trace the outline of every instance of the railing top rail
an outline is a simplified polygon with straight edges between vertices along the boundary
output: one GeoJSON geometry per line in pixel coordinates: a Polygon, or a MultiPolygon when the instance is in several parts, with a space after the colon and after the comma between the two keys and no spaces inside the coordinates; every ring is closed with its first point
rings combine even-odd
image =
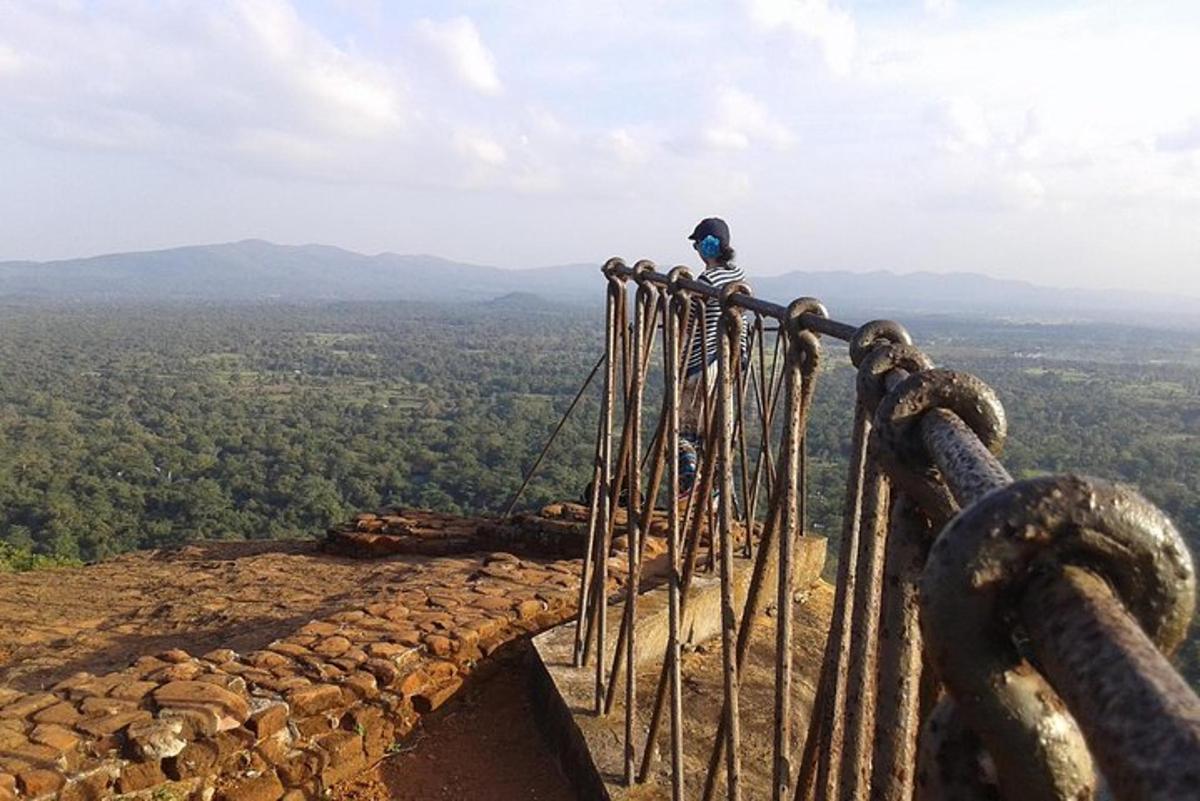
{"type": "MultiPolygon", "coordinates": [[[[859,327],[805,311],[799,317],[801,325],[804,329],[848,342],[854,337],[859,327]]],[[[731,305],[784,323],[789,317],[788,307],[743,293],[735,293],[727,300],[731,305]]],[[[624,263],[608,266],[607,274],[624,279],[635,278],[667,288],[671,288],[672,283],[668,275],[654,270],[640,272],[624,263]]],[[[694,279],[680,278],[675,284],[678,288],[693,294],[715,299],[721,298],[721,290],[706,283],[694,279]]]]}

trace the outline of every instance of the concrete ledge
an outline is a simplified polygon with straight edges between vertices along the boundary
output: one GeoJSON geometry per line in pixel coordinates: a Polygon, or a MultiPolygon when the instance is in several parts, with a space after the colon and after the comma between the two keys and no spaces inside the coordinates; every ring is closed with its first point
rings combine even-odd
{"type": "MultiPolygon", "coordinates": [[[[535,664],[532,672],[536,710],[541,726],[581,798],[608,801],[630,798],[648,798],[641,788],[631,790],[622,785],[624,715],[619,701],[610,717],[598,717],[594,712],[594,662],[581,668],[572,667],[575,621],[569,621],[534,637],[535,664]]],[[[669,638],[668,601],[666,586],[660,586],[639,596],[635,661],[642,668],[660,665],[669,638]]],[[[700,574],[694,580],[681,630],[686,645],[698,645],[720,634],[720,580],[714,575],[700,574]]],[[[804,536],[797,545],[795,588],[806,589],[818,580],[824,563],[826,539],[804,536]]],[[[750,560],[735,560],[735,603],[740,617],[753,568],[750,560]]],[[[616,602],[610,604],[610,623],[606,651],[610,661],[625,604],[616,602]]],[[[769,571],[764,598],[775,598],[773,573],[769,571]]],[[[635,730],[644,731],[648,721],[635,717],[635,730]]]]}

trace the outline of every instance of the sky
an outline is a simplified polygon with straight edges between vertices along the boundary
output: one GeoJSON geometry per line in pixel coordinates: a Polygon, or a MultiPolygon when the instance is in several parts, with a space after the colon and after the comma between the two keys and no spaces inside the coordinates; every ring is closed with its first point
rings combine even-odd
{"type": "Polygon", "coordinates": [[[664,265],[696,260],[685,237],[699,218],[716,214],[729,221],[740,264],[752,275],[808,270],[976,272],[1058,286],[1091,286],[1200,295],[1200,4],[1193,0],[993,2],[958,0],[521,0],[517,2],[403,0],[0,0],[0,259],[50,259],[253,238],[291,244],[318,242],[364,252],[425,253],[508,268],[648,257],[664,265]]]}

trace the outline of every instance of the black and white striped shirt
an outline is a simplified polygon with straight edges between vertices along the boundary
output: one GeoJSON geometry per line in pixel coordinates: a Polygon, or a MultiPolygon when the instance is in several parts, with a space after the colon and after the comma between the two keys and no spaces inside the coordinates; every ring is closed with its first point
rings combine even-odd
{"type": "MultiPolygon", "coordinates": [[[[692,347],[686,369],[686,376],[696,375],[701,369],[706,354],[708,364],[715,362],[717,358],[718,330],[721,311],[720,301],[714,298],[694,299],[691,310],[692,320],[690,327],[700,325],[702,320],[705,327],[703,339],[692,333],[692,347]]],[[[734,282],[744,281],[745,277],[743,269],[731,263],[726,265],[706,268],[697,280],[719,289],[734,282]]],[[[746,348],[746,327],[743,315],[741,339],[741,351],[744,356],[746,348]]]]}

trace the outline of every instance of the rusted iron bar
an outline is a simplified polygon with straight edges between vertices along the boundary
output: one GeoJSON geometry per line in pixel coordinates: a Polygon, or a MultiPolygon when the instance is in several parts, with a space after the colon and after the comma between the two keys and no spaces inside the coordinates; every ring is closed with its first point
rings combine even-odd
{"type": "Polygon", "coordinates": [[[774,423],[775,410],[779,408],[783,385],[782,372],[779,367],[786,355],[786,337],[777,335],[774,350],[770,376],[768,380],[763,369],[764,378],[761,384],[762,390],[765,394],[766,411],[762,420],[764,432],[763,436],[764,458],[762,462],[764,473],[764,481],[768,497],[772,496],[775,480],[775,463],[771,453],[771,435],[774,423]]]}
{"type": "MultiPolygon", "coordinates": [[[[757,509],[759,493],[765,461],[769,458],[769,443],[771,420],[767,410],[765,352],[763,341],[765,334],[761,316],[755,316],[755,323],[757,330],[755,341],[758,352],[757,357],[759,372],[755,373],[754,364],[755,360],[752,351],[749,365],[750,381],[753,390],[761,428],[759,445],[756,457],[750,495],[746,500],[747,506],[753,516],[757,509]]],[[[778,336],[775,347],[778,353],[778,336]]],[[[768,498],[771,493],[768,485],[768,498]]]]}
{"type": "Polygon", "coordinates": [[[971,505],[989,491],[1012,483],[1011,475],[960,417],[952,411],[940,408],[930,410],[922,416],[919,429],[922,440],[959,505],[963,508],[971,505]]]}
{"type": "MultiPolygon", "coordinates": [[[[679,464],[679,403],[680,395],[679,332],[680,318],[687,305],[686,301],[663,298],[668,305],[664,310],[664,351],[667,439],[670,462],[668,481],[668,648],[665,661],[670,673],[670,738],[672,801],[683,801],[685,792],[683,754],[682,700],[680,626],[680,608],[681,570],[679,547],[680,524],[678,498],[680,485],[679,464]]],[[[676,281],[681,274],[674,269],[671,274],[676,281]]],[[[646,742],[647,751],[653,748],[653,742],[646,742]]]]}
{"type": "MultiPolygon", "coordinates": [[[[628,297],[623,283],[611,278],[617,284],[614,292],[616,311],[614,333],[614,345],[620,352],[623,371],[623,420],[621,442],[615,462],[611,459],[611,443],[609,443],[609,466],[615,464],[615,473],[608,483],[608,511],[602,537],[598,541],[598,564],[603,566],[604,577],[597,571],[597,589],[595,597],[604,599],[604,603],[599,605],[596,643],[598,659],[596,689],[596,713],[602,713],[606,685],[610,678],[605,676],[603,661],[606,647],[607,607],[607,563],[614,535],[621,487],[626,484],[633,429],[630,419],[634,411],[631,394],[633,377],[631,367],[630,327],[628,323],[628,297]]],[[[588,642],[585,642],[584,661],[588,659],[588,642]]]]}
{"type": "MultiPolygon", "coordinates": [[[[738,629],[737,650],[737,666],[739,670],[744,667],[746,655],[750,649],[750,638],[755,617],[762,611],[761,597],[763,581],[767,574],[769,563],[773,558],[776,538],[780,527],[782,512],[783,495],[775,495],[769,502],[767,521],[762,530],[762,539],[758,545],[758,557],[750,577],[750,585],[746,592],[746,599],[738,629]]],[[[710,801],[716,786],[716,778],[726,746],[726,710],[722,705],[721,714],[716,722],[716,734],[708,761],[708,769],[704,775],[704,786],[701,796],[702,801],[710,801]]]]}
{"type": "MultiPolygon", "coordinates": [[[[713,421],[713,414],[719,412],[712,400],[712,388],[709,379],[709,343],[706,334],[708,327],[708,309],[706,303],[698,303],[700,311],[699,320],[701,363],[699,378],[701,389],[701,416],[705,423],[705,452],[711,451],[717,453],[712,441],[713,421]]],[[[694,497],[689,499],[689,503],[693,505],[700,501],[695,514],[708,514],[709,545],[707,567],[710,572],[715,569],[717,540],[713,518],[711,511],[712,506],[708,501],[708,495],[698,499],[694,497]]]]}
{"type": "Polygon", "coordinates": [[[822,664],[814,696],[814,702],[811,709],[809,725],[803,745],[800,763],[796,779],[796,787],[792,798],[796,801],[806,801],[815,795],[816,761],[818,749],[825,738],[824,728],[825,716],[821,714],[822,699],[829,699],[829,685],[831,677],[822,664]]]}
{"type": "Polygon", "coordinates": [[[835,796],[843,730],[842,710],[845,704],[846,664],[848,660],[850,625],[853,605],[863,489],[865,483],[866,445],[870,429],[870,420],[863,403],[856,402],[851,446],[833,611],[822,664],[822,670],[805,744],[805,753],[797,783],[797,800],[807,799],[810,789],[819,799],[835,796]]]}
{"type": "MultiPolygon", "coordinates": [[[[666,464],[666,398],[654,431],[654,440],[650,446],[648,454],[653,454],[654,459],[646,494],[648,501],[641,506],[639,532],[649,531],[650,522],[654,517],[654,508],[658,501],[666,464]]],[[[613,650],[612,670],[608,678],[608,690],[605,695],[604,714],[610,715],[617,696],[617,682],[621,679],[620,663],[625,655],[626,642],[632,622],[627,614],[621,617],[616,646],[613,650]]],[[[646,539],[643,535],[637,545],[638,562],[646,551],[646,539]]],[[[645,368],[649,368],[649,359],[642,359],[642,380],[644,386],[645,368]]],[[[653,327],[658,317],[657,313],[649,322],[649,331],[653,333],[653,327]]],[[[643,338],[647,350],[649,350],[649,339],[643,338]]],[[[637,487],[641,490],[641,481],[637,480],[637,487]]],[[[655,297],[656,302],[663,299],[655,297]]],[[[642,426],[638,426],[639,434],[642,426]]]]}
{"type": "MultiPolygon", "coordinates": [[[[755,561],[742,618],[737,633],[736,660],[739,670],[744,667],[753,629],[754,618],[761,614],[763,585],[770,567],[781,522],[783,499],[780,494],[773,499],[763,531],[758,557],[755,561]]],[[[710,755],[701,796],[702,801],[712,801],[721,762],[726,753],[727,735],[727,710],[723,703],[721,714],[717,720],[717,729],[710,755]]]]}
{"type": "Polygon", "coordinates": [[[995,762],[1001,793],[1005,798],[1046,799],[1089,797],[1094,788],[1091,752],[1105,761],[1104,771],[1118,795],[1127,798],[1156,797],[1135,788],[1173,785],[1166,775],[1184,765],[1200,765],[1199,702],[1177,681],[1169,680],[1167,661],[1136,634],[1137,625],[1157,650],[1168,654],[1184,637],[1195,608],[1195,571],[1181,535],[1159,510],[1128,488],[1078,476],[1050,476],[1024,480],[989,492],[954,518],[937,538],[921,578],[922,625],[930,655],[964,719],[980,737],[995,762]],[[1013,611],[1020,613],[1046,675],[1033,668],[1003,631],[1013,611]],[[1075,569],[1090,572],[1117,592],[1120,604],[1104,595],[1097,582],[1075,577],[1075,569]],[[1088,742],[1077,726],[1088,726],[1088,742]],[[1172,707],[1166,720],[1158,712],[1172,707]]]}
{"type": "Polygon", "coordinates": [[[592,582],[593,555],[598,525],[598,512],[600,500],[601,483],[604,477],[604,468],[602,460],[603,440],[605,436],[605,400],[602,396],[601,410],[598,416],[592,479],[589,495],[589,517],[581,576],[573,648],[573,666],[578,668],[583,666],[585,628],[590,635],[590,626],[584,624],[592,619],[589,613],[593,587],[592,582]]]}
{"type": "Polygon", "coordinates": [[[844,740],[842,745],[837,797],[843,801],[861,801],[866,798],[870,772],[870,740],[874,725],[875,665],[884,555],[886,545],[890,484],[887,477],[876,466],[873,442],[868,441],[867,471],[862,500],[862,520],[856,562],[857,575],[851,623],[846,685],[846,703],[844,713],[844,740]]]}
{"type": "MultiPolygon", "coordinates": [[[[606,369],[603,402],[605,410],[605,432],[603,438],[602,461],[604,465],[604,474],[599,503],[598,535],[596,542],[594,575],[596,584],[594,594],[596,649],[595,710],[599,714],[604,692],[605,676],[604,644],[606,635],[607,611],[607,584],[608,578],[607,561],[613,504],[612,491],[612,421],[617,377],[618,331],[624,332],[623,307],[625,289],[621,281],[609,275],[607,289],[608,293],[606,343],[606,369]]],[[[585,643],[585,653],[581,661],[586,661],[587,640],[585,643]]]]}
{"type": "Polygon", "coordinates": [[[924,564],[927,548],[933,537],[932,526],[908,498],[901,493],[893,501],[885,558],[883,607],[879,631],[878,683],[870,798],[874,801],[911,801],[914,793],[920,713],[920,693],[923,670],[922,641],[919,623],[918,581],[924,564]]]}
{"type": "Polygon", "coordinates": [[[1200,794],[1200,700],[1121,603],[1108,583],[1087,569],[1066,565],[1059,571],[1047,571],[1034,577],[1023,593],[1020,610],[1041,670],[1060,693],[1086,737],[1090,749],[1117,799],[1153,801],[1195,798],[1200,794]]]}
{"type": "MultiPolygon", "coordinates": [[[[647,502],[641,507],[639,531],[643,533],[638,548],[639,562],[644,556],[646,539],[644,535],[649,529],[658,497],[667,457],[666,426],[660,426],[655,433],[655,440],[651,446],[651,452],[654,456],[654,461],[650,471],[651,477],[647,489],[647,502]]],[[[610,714],[615,702],[615,687],[622,674],[620,665],[626,648],[629,625],[628,617],[623,616],[615,646],[613,663],[608,690],[605,701],[604,714],[610,714]]],[[[664,407],[659,418],[665,418],[666,413],[664,397],[664,407]]]]}
{"type": "MultiPolygon", "coordinates": [[[[602,547],[606,562],[615,530],[616,514],[620,496],[620,487],[626,483],[626,476],[630,463],[629,455],[632,444],[633,427],[630,422],[633,408],[631,396],[627,393],[624,397],[624,419],[620,446],[616,462],[615,476],[610,482],[610,486],[618,488],[617,492],[609,492],[609,509],[606,526],[603,527],[602,547]]],[[[627,344],[629,328],[626,324],[627,316],[627,296],[622,286],[616,296],[617,318],[616,335],[623,350],[628,350],[627,344]]],[[[649,358],[642,358],[639,363],[643,382],[649,365],[649,358]]],[[[611,702],[606,706],[598,694],[597,711],[603,709],[605,715],[611,707],[611,702]]],[[[588,660],[590,640],[584,643],[583,663],[588,660]]],[[[602,692],[598,671],[597,690],[607,698],[607,693],[602,692]]],[[[623,363],[629,363],[629,359],[623,359],[623,363]]],[[[632,383],[627,383],[627,387],[632,388],[632,383]]],[[[607,596],[607,592],[602,592],[603,597],[607,596]]]]}
{"type": "MultiPolygon", "coordinates": [[[[796,524],[795,508],[797,500],[788,487],[781,485],[785,488],[771,496],[767,519],[763,529],[758,558],[755,562],[737,635],[736,658],[738,670],[743,668],[747,657],[755,619],[761,614],[763,586],[773,559],[776,565],[777,599],[784,580],[782,563],[776,558],[776,544],[780,537],[779,529],[796,524]]],[[[782,381],[788,385],[788,420],[780,453],[780,475],[795,476],[797,465],[793,451],[786,438],[799,438],[806,427],[814,389],[819,345],[812,337],[803,349],[795,345],[789,353],[795,352],[798,363],[785,368],[782,381]]],[[[718,719],[718,727],[707,769],[702,801],[710,801],[714,791],[718,767],[725,748],[725,711],[718,719]]],[[[795,531],[790,538],[789,554],[794,553],[795,531]]],[[[790,664],[790,645],[787,657],[790,664]]],[[[790,489],[798,489],[798,482],[790,489]]],[[[788,612],[790,617],[790,590],[788,612]]]]}
{"type": "Polygon", "coordinates": [[[562,417],[554,429],[518,488],[506,506],[502,516],[507,517],[511,515],[516,504],[536,472],[542,461],[597,373],[604,362],[606,357],[602,355],[588,375],[562,417]]]}
{"type": "Polygon", "coordinates": [[[746,395],[749,385],[746,380],[739,349],[739,355],[734,361],[734,388],[736,401],[734,437],[738,447],[739,474],[741,479],[744,531],[743,551],[748,558],[752,553],[753,525],[754,519],[752,511],[749,507],[750,494],[749,460],[746,439],[747,431],[746,426],[745,403],[746,395]]]}
{"type": "MultiPolygon", "coordinates": [[[[732,532],[733,521],[732,498],[734,489],[732,455],[732,442],[734,423],[731,364],[735,347],[740,352],[740,315],[730,312],[728,304],[723,302],[718,344],[718,412],[719,424],[717,446],[721,486],[718,506],[719,520],[720,581],[723,677],[726,731],[726,788],[728,801],[741,801],[740,725],[739,680],[736,659],[736,634],[737,622],[733,589],[734,576],[732,532]]],[[[731,284],[722,289],[723,301],[745,286],[731,284]]]]}
{"type": "MultiPolygon", "coordinates": [[[[802,327],[815,333],[830,336],[843,341],[850,341],[859,327],[829,319],[814,313],[803,313],[800,318],[802,327]]],[[[757,298],[746,292],[740,292],[729,297],[730,305],[784,322],[789,317],[787,307],[757,298]]],[[[704,297],[716,299],[721,298],[721,290],[700,281],[681,277],[676,284],[677,288],[704,297]]],[[[656,271],[645,274],[644,280],[664,286],[670,286],[667,276],[656,271]]],[[[629,278],[635,275],[634,268],[621,265],[612,271],[613,275],[629,278]]]]}
{"type": "Polygon", "coordinates": [[[782,450],[783,479],[780,491],[784,516],[780,534],[777,562],[776,654],[772,797],[776,801],[790,801],[792,780],[791,711],[791,687],[793,644],[794,556],[797,536],[803,534],[806,499],[806,465],[803,455],[807,418],[815,381],[819,344],[812,334],[793,330],[788,332],[791,344],[785,370],[786,394],[786,416],[782,450]]]}
{"type": "MultiPolygon", "coordinates": [[[[865,473],[862,492],[853,595],[848,612],[848,645],[844,699],[844,707],[835,709],[843,718],[838,746],[840,765],[825,792],[844,801],[862,801],[868,796],[870,787],[873,733],[875,729],[876,696],[879,678],[877,666],[880,610],[884,593],[883,575],[889,529],[889,512],[891,497],[891,482],[878,465],[878,431],[866,432],[865,473]]],[[[906,370],[894,368],[882,375],[883,388],[889,392],[909,375],[906,370]]],[[[868,411],[875,389],[865,385],[860,367],[859,395],[868,411]]]]}
{"type": "Polygon", "coordinates": [[[627,634],[626,643],[624,777],[627,786],[633,785],[635,752],[634,735],[634,721],[636,709],[636,682],[637,672],[634,665],[636,642],[636,610],[640,587],[641,563],[641,471],[638,463],[641,451],[642,408],[644,391],[643,352],[645,348],[643,333],[647,318],[652,318],[646,308],[650,301],[650,290],[645,284],[639,284],[636,299],[633,338],[633,363],[638,366],[634,376],[631,394],[632,414],[628,419],[633,429],[630,446],[626,506],[627,530],[627,560],[626,604],[623,625],[627,634]]]}
{"type": "MultiPolygon", "coordinates": [[[[681,583],[679,612],[681,620],[686,614],[690,595],[689,591],[695,573],[701,535],[701,530],[704,518],[699,513],[687,518],[687,532],[684,538],[683,578],[681,583]]],[[[639,782],[646,781],[653,764],[655,746],[666,698],[670,666],[664,661],[656,687],[656,692],[642,762],[639,773],[639,782]]],[[[697,495],[704,499],[703,504],[709,506],[712,489],[714,468],[716,464],[716,449],[710,448],[706,451],[698,484],[694,487],[689,500],[689,507],[697,495]]],[[[711,527],[708,535],[713,536],[711,527]]]]}
{"type": "MultiPolygon", "coordinates": [[[[790,335],[795,340],[790,348],[780,383],[787,386],[786,407],[787,422],[779,456],[781,473],[786,479],[780,490],[773,495],[753,571],[737,635],[736,666],[741,672],[748,654],[754,620],[761,614],[763,585],[773,560],[776,568],[777,618],[780,627],[787,629],[788,648],[777,652],[777,659],[786,660],[786,667],[777,666],[777,683],[782,669],[790,681],[791,647],[791,577],[784,577],[784,560],[776,556],[776,542],[788,552],[787,562],[789,571],[794,548],[800,500],[797,496],[801,486],[797,443],[802,440],[811,407],[820,350],[818,341],[811,334],[794,330],[790,335]],[[782,600],[786,593],[787,603],[782,600]]],[[[725,748],[726,716],[723,708],[709,761],[701,801],[710,801],[714,792],[718,767],[725,748]]],[[[777,746],[776,756],[788,761],[784,774],[790,783],[790,743],[777,746]]],[[[783,716],[790,721],[790,686],[783,716]]]]}
{"type": "Polygon", "coordinates": [[[903,351],[911,340],[904,328],[889,321],[871,321],[857,331],[850,344],[852,362],[859,368],[851,450],[833,611],[822,668],[797,785],[796,800],[839,798],[847,730],[847,708],[849,699],[848,676],[850,671],[852,632],[861,631],[861,624],[860,552],[868,546],[864,541],[880,525],[875,510],[871,515],[871,530],[863,533],[864,495],[877,495],[876,483],[881,479],[875,458],[868,460],[868,446],[874,441],[872,420],[880,397],[908,375],[901,365],[921,370],[931,366],[919,353],[903,351]]]}

